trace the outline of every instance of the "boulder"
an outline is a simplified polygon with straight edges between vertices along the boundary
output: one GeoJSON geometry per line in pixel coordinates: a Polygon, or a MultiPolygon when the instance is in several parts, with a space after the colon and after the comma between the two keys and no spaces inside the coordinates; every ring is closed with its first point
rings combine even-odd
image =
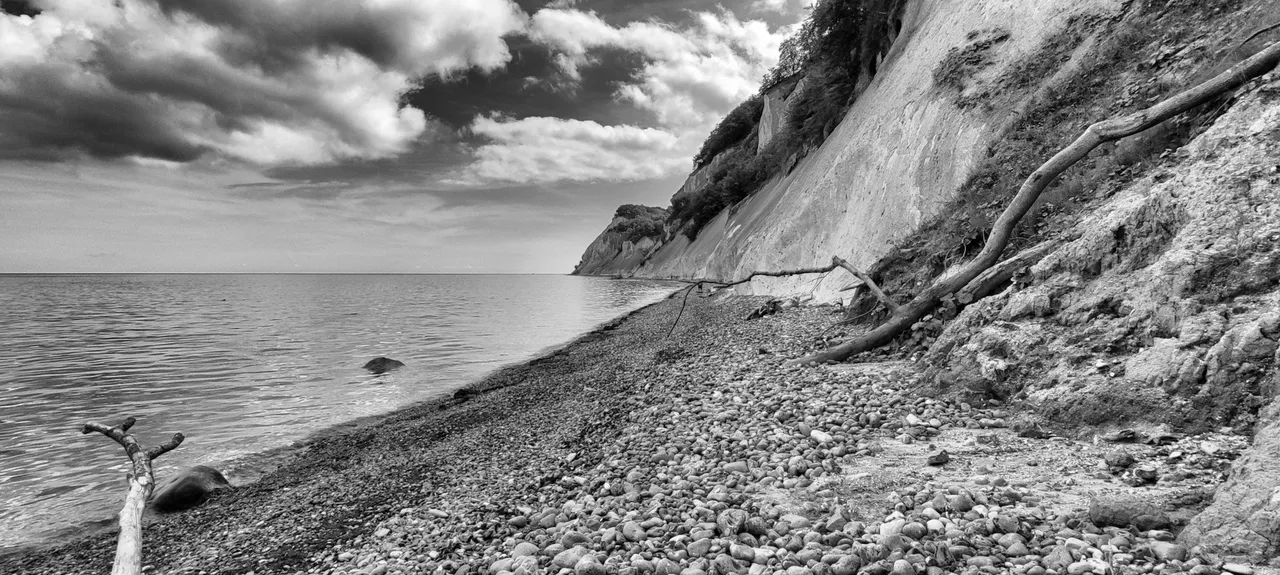
{"type": "Polygon", "coordinates": [[[396,360],[384,357],[378,357],[364,364],[363,368],[375,374],[381,374],[404,366],[404,363],[396,360]]]}
{"type": "Polygon", "coordinates": [[[1090,520],[1099,527],[1111,526],[1123,528],[1134,526],[1143,530],[1168,528],[1172,523],[1167,513],[1149,502],[1122,495],[1123,496],[1104,496],[1094,499],[1091,503],[1089,509],[1090,520]]]}
{"type": "Polygon", "coordinates": [[[1264,412],[1252,445],[1240,458],[1233,462],[1230,476],[1217,490],[1210,506],[1193,518],[1179,536],[1179,542],[1188,547],[1199,546],[1203,551],[1226,557],[1238,557],[1260,562],[1280,555],[1280,490],[1275,486],[1280,485],[1280,406],[1274,401],[1264,412]]]}
{"type": "Polygon", "coordinates": [[[204,503],[214,491],[233,487],[218,470],[207,466],[195,466],[183,472],[156,491],[151,502],[151,509],[161,513],[169,513],[188,510],[204,503]]]}

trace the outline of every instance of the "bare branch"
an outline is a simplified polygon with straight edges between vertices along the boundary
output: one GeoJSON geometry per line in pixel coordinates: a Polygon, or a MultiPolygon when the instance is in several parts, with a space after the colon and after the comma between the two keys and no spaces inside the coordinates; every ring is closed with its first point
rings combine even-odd
{"type": "Polygon", "coordinates": [[[833,256],[833,264],[840,267],[844,268],[864,283],[870,292],[893,313],[897,313],[900,307],[882,291],[879,287],[871,278],[848,262],[837,256],[833,256]]]}

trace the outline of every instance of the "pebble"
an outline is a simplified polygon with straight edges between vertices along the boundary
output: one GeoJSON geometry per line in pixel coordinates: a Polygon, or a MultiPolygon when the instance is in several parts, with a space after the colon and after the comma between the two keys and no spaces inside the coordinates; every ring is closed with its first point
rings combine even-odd
{"type": "MultiPolygon", "coordinates": [[[[704,356],[691,348],[692,359],[666,367],[645,363],[643,370],[675,370],[676,375],[637,378],[634,402],[595,406],[572,417],[602,422],[586,429],[581,448],[576,436],[552,456],[555,463],[544,468],[520,467],[520,475],[491,498],[483,485],[467,495],[477,501],[429,501],[448,510],[409,507],[377,526],[358,554],[339,546],[324,552],[331,571],[396,573],[524,575],[935,575],[942,573],[1052,575],[1155,573],[1155,564],[1163,561],[1165,573],[1206,567],[1164,532],[1095,525],[1089,517],[1046,515],[1037,502],[1054,494],[1054,482],[1061,481],[1056,462],[1040,461],[1044,481],[1027,481],[1027,469],[1013,471],[1022,462],[1003,456],[1001,442],[1043,440],[1015,438],[1008,432],[985,432],[952,467],[976,475],[952,484],[933,480],[952,473],[924,467],[953,463],[941,440],[965,428],[1003,428],[1009,413],[988,405],[964,405],[949,399],[916,397],[871,378],[856,379],[832,370],[788,370],[750,362],[777,362],[769,353],[762,360],[704,356]],[[918,442],[902,464],[906,482],[877,485],[878,477],[841,476],[844,464],[905,448],[892,442],[918,442]],[[866,483],[876,501],[852,503],[845,489],[866,483]],[[1124,569],[1109,570],[1097,558],[1108,557],[1124,569]],[[864,506],[880,507],[869,521],[864,506]]],[[[1252,573],[1247,566],[1228,564],[1222,569],[1237,575],[1252,573]]],[[[1090,472],[1101,471],[1094,451],[1090,472]]],[[[1131,454],[1125,467],[1137,478],[1131,454]]],[[[1192,456],[1209,457],[1189,443],[1192,456]]]]}

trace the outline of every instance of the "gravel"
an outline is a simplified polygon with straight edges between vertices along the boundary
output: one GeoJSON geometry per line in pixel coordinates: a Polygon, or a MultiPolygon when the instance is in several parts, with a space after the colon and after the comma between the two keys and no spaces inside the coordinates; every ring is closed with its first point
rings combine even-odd
{"type": "MultiPolygon", "coordinates": [[[[494,575],[935,575],[955,572],[1042,575],[1124,573],[1219,573],[1224,568],[1175,543],[1169,531],[1093,523],[1086,508],[1064,513],[1030,482],[985,472],[942,482],[947,473],[972,472],[961,460],[1000,439],[1079,454],[1082,450],[1059,441],[1013,438],[1004,407],[915,395],[909,373],[782,367],[835,319],[830,308],[801,308],[750,321],[742,320],[761,300],[692,298],[673,337],[663,339],[681,303],[672,299],[612,323],[548,357],[501,371],[455,399],[433,402],[321,434],[277,470],[192,512],[152,523],[146,530],[144,554],[151,573],[280,573],[494,575]],[[898,449],[915,449],[904,480],[862,489],[851,486],[875,480],[850,469],[873,469],[898,449]],[[967,448],[949,453],[930,445],[965,438],[967,448]]],[[[107,534],[0,558],[0,573],[101,573],[110,565],[115,539],[107,534]]],[[[1162,447],[1142,455],[1149,466],[1191,457],[1162,447]]],[[[1118,459],[1098,453],[1092,473],[1122,488],[1129,488],[1104,470],[1118,459]]]]}

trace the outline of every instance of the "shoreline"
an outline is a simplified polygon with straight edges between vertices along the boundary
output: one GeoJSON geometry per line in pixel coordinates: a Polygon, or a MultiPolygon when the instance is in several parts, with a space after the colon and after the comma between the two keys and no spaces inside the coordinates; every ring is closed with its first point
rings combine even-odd
{"type": "MultiPolygon", "coordinates": [[[[1168,572],[1216,564],[1170,542],[1168,531],[1142,531],[1091,523],[1093,497],[1158,504],[1181,500],[1221,482],[1216,466],[1240,454],[1243,438],[1211,437],[1223,447],[1203,471],[1173,482],[1134,487],[1097,469],[1109,447],[1059,437],[1024,439],[1006,427],[1010,413],[1000,407],[916,394],[922,383],[917,367],[902,361],[802,368],[782,365],[807,347],[835,319],[833,307],[796,308],[758,320],[743,320],[761,298],[692,297],[672,338],[664,338],[682,303],[670,298],[617,318],[543,358],[498,370],[464,392],[314,438],[297,456],[253,484],[216,496],[201,508],[149,525],[144,532],[144,566],[154,573],[553,575],[568,569],[576,575],[916,575],[963,571],[1012,572],[1030,575],[1089,571],[1089,556],[1101,547],[1128,562],[1118,573],[1148,573],[1158,564],[1168,572]],[[941,450],[951,453],[943,464],[925,463],[941,450]]],[[[102,573],[109,567],[116,542],[110,533],[43,550],[0,557],[0,573],[102,573]]],[[[1144,465],[1169,466],[1156,446],[1128,447],[1144,465]]],[[[1189,450],[1206,437],[1186,437],[1189,450]]]]}
{"type": "MultiPolygon", "coordinates": [[[[570,339],[536,349],[528,358],[512,360],[461,382],[459,386],[410,402],[383,413],[372,414],[338,422],[310,432],[286,445],[282,445],[207,464],[227,473],[226,469],[243,469],[259,467],[246,481],[234,484],[236,488],[248,487],[259,481],[267,474],[287,464],[314,442],[373,426],[403,411],[430,406],[446,407],[460,391],[478,386],[499,372],[533,364],[555,356],[584,340],[608,331],[635,314],[669,300],[679,290],[674,290],[657,300],[598,323],[570,339]]],[[[48,550],[72,543],[84,538],[100,536],[117,528],[115,513],[109,516],[97,519],[86,519],[78,526],[61,528],[39,541],[0,547],[0,563],[7,557],[23,555],[48,550]]],[[[143,517],[146,525],[162,520],[148,509],[143,517]]],[[[476,393],[484,393],[493,389],[487,388],[476,393]]]]}

